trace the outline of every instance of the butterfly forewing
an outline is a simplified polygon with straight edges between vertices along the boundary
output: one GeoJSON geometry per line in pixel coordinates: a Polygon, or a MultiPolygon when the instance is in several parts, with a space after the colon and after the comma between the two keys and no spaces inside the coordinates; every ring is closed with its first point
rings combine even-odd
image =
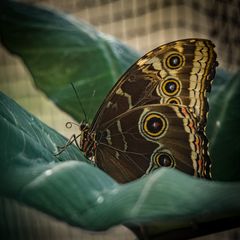
{"type": "Polygon", "coordinates": [[[148,53],[141,58],[123,75],[110,92],[97,113],[92,125],[93,131],[100,124],[104,124],[111,119],[118,116],[128,110],[136,107],[154,103],[165,104],[173,104],[189,106],[199,119],[199,125],[204,127],[206,123],[206,112],[208,108],[206,96],[206,91],[210,91],[211,81],[214,76],[216,64],[216,55],[214,51],[214,46],[211,41],[202,39],[187,39],[173,42],[159,47],[148,53]]]}

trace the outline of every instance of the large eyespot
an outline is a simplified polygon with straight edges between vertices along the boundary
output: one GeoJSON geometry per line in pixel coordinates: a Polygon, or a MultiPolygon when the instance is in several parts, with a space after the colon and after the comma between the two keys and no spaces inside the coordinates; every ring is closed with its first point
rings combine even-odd
{"type": "Polygon", "coordinates": [[[156,152],[152,157],[153,162],[154,160],[155,165],[159,166],[160,167],[173,167],[175,166],[175,162],[173,156],[170,154],[166,152],[156,152]]]}
{"type": "Polygon", "coordinates": [[[149,112],[143,117],[143,121],[140,121],[140,129],[142,134],[146,137],[152,139],[158,139],[164,135],[168,127],[168,122],[165,116],[164,115],[157,112],[149,112]]]}
{"type": "Polygon", "coordinates": [[[175,97],[171,97],[173,98],[169,98],[166,102],[167,104],[171,104],[182,105],[182,102],[179,98],[175,97]]]}
{"type": "Polygon", "coordinates": [[[170,78],[166,80],[161,84],[161,89],[164,95],[169,96],[174,96],[178,94],[180,92],[181,88],[180,82],[176,79],[172,78],[170,78]]]}
{"type": "Polygon", "coordinates": [[[184,61],[183,56],[178,53],[172,53],[174,54],[170,54],[166,59],[166,66],[171,69],[177,69],[181,67],[183,65],[184,61]]]}

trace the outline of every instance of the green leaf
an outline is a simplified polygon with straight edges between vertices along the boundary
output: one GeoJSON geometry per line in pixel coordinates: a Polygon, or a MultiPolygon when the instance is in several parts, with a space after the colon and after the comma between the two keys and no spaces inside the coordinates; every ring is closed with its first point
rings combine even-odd
{"type": "MultiPolygon", "coordinates": [[[[227,81],[222,81],[222,84],[218,86],[218,90],[211,95],[210,102],[210,110],[208,122],[208,131],[210,146],[210,151],[213,164],[212,171],[214,179],[219,180],[227,181],[229,180],[233,181],[240,180],[240,163],[239,159],[240,149],[240,145],[239,141],[240,131],[239,125],[240,119],[240,113],[239,109],[240,103],[240,73],[238,73],[227,81]]],[[[218,78],[213,81],[217,82],[218,78]]]]}
{"type": "Polygon", "coordinates": [[[0,35],[2,43],[12,52],[20,56],[23,60],[30,71],[37,87],[45,93],[56,104],[62,109],[79,121],[84,119],[83,113],[77,98],[70,83],[73,83],[78,90],[79,98],[86,110],[88,108],[88,117],[92,119],[107,93],[123,72],[138,58],[138,54],[112,37],[103,34],[96,31],[90,26],[84,22],[78,21],[68,16],[61,13],[42,8],[39,8],[12,1],[0,1],[0,35]]]}
{"type": "Polygon", "coordinates": [[[34,178],[46,170],[54,166],[65,159],[69,159],[83,161],[87,161],[80,153],[80,151],[73,145],[69,146],[58,158],[53,155],[58,152],[57,146],[62,146],[67,143],[67,139],[58,134],[56,131],[48,127],[30,114],[21,108],[15,103],[7,98],[4,94],[0,92],[0,143],[0,166],[1,170],[0,193],[8,196],[13,196],[34,178]]]}

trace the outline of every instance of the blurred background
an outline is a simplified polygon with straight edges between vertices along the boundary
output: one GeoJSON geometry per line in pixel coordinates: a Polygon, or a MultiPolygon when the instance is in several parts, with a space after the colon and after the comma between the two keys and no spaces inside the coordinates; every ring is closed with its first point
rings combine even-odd
{"type": "MultiPolygon", "coordinates": [[[[160,45],[168,42],[183,38],[207,38],[212,40],[215,44],[218,55],[219,67],[227,71],[234,73],[239,70],[240,60],[240,0],[184,0],[94,0],[27,0],[23,2],[30,4],[44,5],[62,11],[87,22],[103,33],[112,35],[142,54],[142,55],[160,45]]],[[[72,132],[65,128],[65,123],[72,120],[69,116],[60,110],[50,101],[46,97],[43,93],[35,89],[30,73],[23,63],[20,58],[10,54],[1,44],[0,46],[0,90],[17,101],[23,107],[49,125],[67,137],[71,136],[72,132]]],[[[239,232],[234,230],[224,233],[210,236],[200,239],[240,239],[239,232]]],[[[133,237],[126,229],[119,229],[101,236],[102,239],[112,239],[121,233],[124,239],[133,239],[133,237]]],[[[87,236],[91,239],[95,239],[96,236],[87,236]]]]}

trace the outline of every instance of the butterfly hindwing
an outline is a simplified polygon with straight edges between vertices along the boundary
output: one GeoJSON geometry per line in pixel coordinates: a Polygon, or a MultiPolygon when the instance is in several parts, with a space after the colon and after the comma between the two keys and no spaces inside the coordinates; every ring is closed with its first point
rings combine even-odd
{"type": "Polygon", "coordinates": [[[117,120],[110,123],[103,129],[98,128],[98,146],[96,152],[97,165],[120,182],[133,180],[160,167],[175,167],[190,174],[197,176],[203,176],[209,178],[209,158],[204,155],[207,150],[206,137],[198,133],[196,119],[187,107],[174,105],[162,105],[153,104],[135,108],[121,115],[117,120]]]}

